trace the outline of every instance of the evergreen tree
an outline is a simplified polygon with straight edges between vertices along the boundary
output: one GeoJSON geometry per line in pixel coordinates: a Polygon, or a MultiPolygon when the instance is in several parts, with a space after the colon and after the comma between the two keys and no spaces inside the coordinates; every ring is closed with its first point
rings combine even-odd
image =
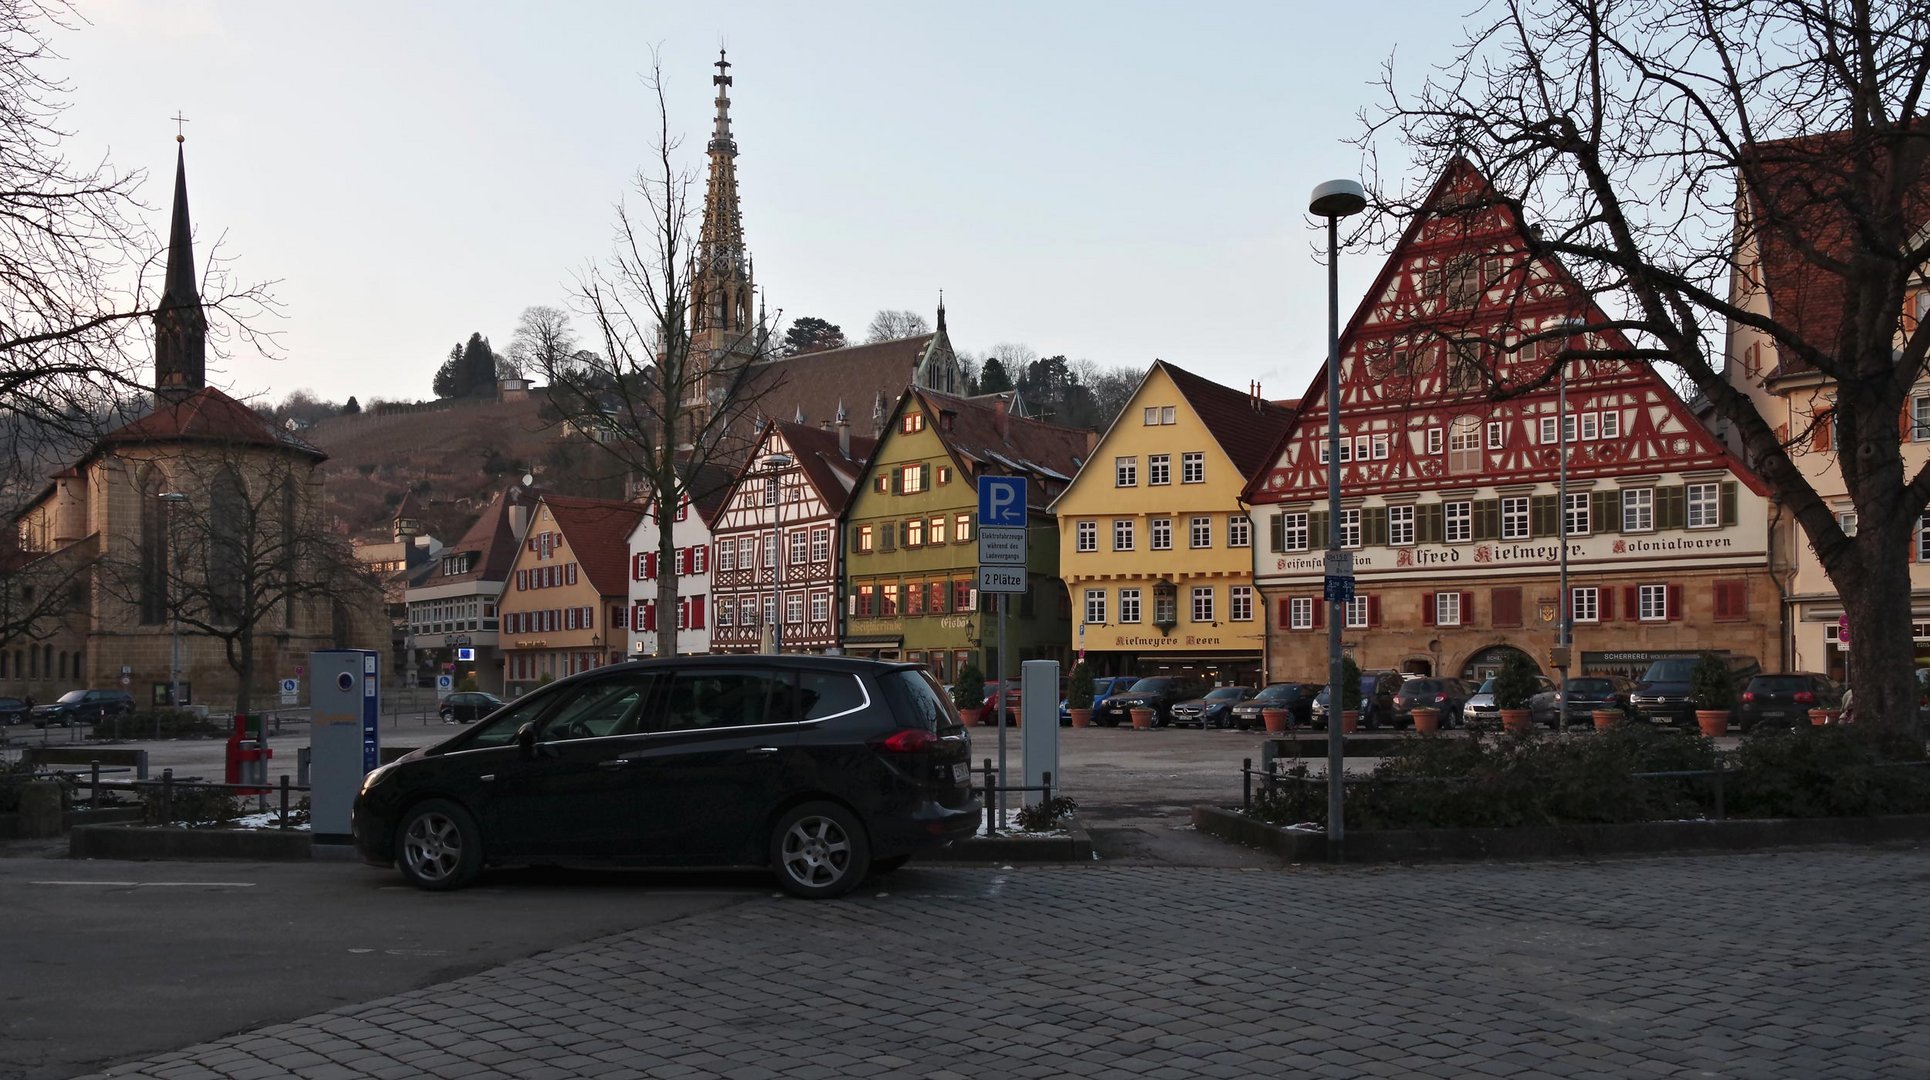
{"type": "Polygon", "coordinates": [[[979,375],[976,392],[980,394],[1004,393],[1015,389],[1014,383],[1007,372],[1004,364],[996,355],[986,359],[979,375]]]}
{"type": "Polygon", "coordinates": [[[345,415],[354,415],[362,412],[362,408],[356,396],[352,395],[342,407],[341,413],[345,415]]]}
{"type": "Polygon", "coordinates": [[[462,352],[455,396],[485,396],[493,394],[496,385],[497,365],[495,355],[487,340],[478,332],[472,335],[462,352]]]}
{"type": "Polygon", "coordinates": [[[783,339],[779,349],[786,355],[797,355],[846,347],[847,342],[840,326],[816,317],[802,316],[792,322],[783,339]]]}
{"type": "Polygon", "coordinates": [[[451,349],[445,360],[438,368],[434,376],[432,391],[435,397],[439,399],[457,396],[458,374],[463,358],[463,346],[458,342],[451,349]]]}

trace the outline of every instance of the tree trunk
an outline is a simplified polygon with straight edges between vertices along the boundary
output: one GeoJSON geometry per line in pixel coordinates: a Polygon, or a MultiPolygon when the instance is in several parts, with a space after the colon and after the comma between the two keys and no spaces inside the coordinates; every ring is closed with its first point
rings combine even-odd
{"type": "Polygon", "coordinates": [[[237,715],[249,715],[252,705],[252,691],[255,663],[253,630],[244,629],[237,637],[237,660],[235,668],[239,681],[235,709],[237,715]]]}
{"type": "Polygon", "coordinates": [[[1856,722],[1903,733],[1916,730],[1918,698],[1911,593],[1910,564],[1898,555],[1912,539],[1906,523],[1860,528],[1844,557],[1826,568],[1846,611],[1850,633],[1848,673],[1856,722]]]}
{"type": "Polygon", "coordinates": [[[675,555],[676,546],[672,528],[676,498],[671,498],[672,509],[665,511],[664,500],[658,500],[656,508],[659,528],[657,594],[657,655],[663,657],[678,656],[678,579],[675,555]]]}

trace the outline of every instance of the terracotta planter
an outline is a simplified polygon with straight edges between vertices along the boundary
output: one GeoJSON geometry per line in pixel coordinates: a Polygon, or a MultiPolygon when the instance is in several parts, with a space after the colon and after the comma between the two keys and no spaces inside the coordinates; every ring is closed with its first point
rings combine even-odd
{"type": "Polygon", "coordinates": [[[1356,731],[1359,718],[1359,710],[1343,710],[1341,714],[1341,729],[1343,733],[1350,734],[1356,731]]]}
{"type": "Polygon", "coordinates": [[[1414,730],[1418,733],[1438,733],[1441,716],[1441,710],[1432,708],[1417,708],[1412,711],[1414,730]]]}
{"type": "Polygon", "coordinates": [[[1528,709],[1500,709],[1499,714],[1504,731],[1513,734],[1526,734],[1532,730],[1533,713],[1528,709]]]}
{"type": "Polygon", "coordinates": [[[978,708],[959,710],[962,723],[967,727],[979,726],[987,709],[982,706],[978,708]]]}
{"type": "Polygon", "coordinates": [[[1072,728],[1085,728],[1091,725],[1092,709],[1068,709],[1072,728]]]}
{"type": "Polygon", "coordinates": [[[1621,722],[1624,718],[1622,713],[1615,710],[1598,709],[1592,711],[1591,715],[1595,727],[1599,730],[1606,730],[1621,722]]]}
{"type": "Polygon", "coordinates": [[[1265,728],[1268,733],[1277,734],[1286,732],[1290,725],[1292,714],[1289,709],[1262,708],[1262,716],[1265,728]]]}
{"type": "Polygon", "coordinates": [[[1729,710],[1705,710],[1697,709],[1695,713],[1697,722],[1702,734],[1707,737],[1714,738],[1726,735],[1728,729],[1730,716],[1729,710]]]}
{"type": "Polygon", "coordinates": [[[1130,710],[1132,726],[1137,730],[1146,730],[1152,727],[1157,714],[1154,709],[1146,708],[1134,708],[1130,710]]]}
{"type": "Polygon", "coordinates": [[[1832,710],[1817,708],[1808,711],[1809,719],[1813,726],[1824,726],[1834,722],[1836,715],[1832,710]]]}

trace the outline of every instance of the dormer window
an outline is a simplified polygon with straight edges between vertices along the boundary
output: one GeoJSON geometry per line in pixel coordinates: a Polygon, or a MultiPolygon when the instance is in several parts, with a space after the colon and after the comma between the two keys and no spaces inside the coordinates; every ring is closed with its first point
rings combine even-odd
{"type": "Polygon", "coordinates": [[[907,412],[901,419],[901,434],[915,434],[924,430],[925,426],[925,418],[922,412],[907,412]]]}

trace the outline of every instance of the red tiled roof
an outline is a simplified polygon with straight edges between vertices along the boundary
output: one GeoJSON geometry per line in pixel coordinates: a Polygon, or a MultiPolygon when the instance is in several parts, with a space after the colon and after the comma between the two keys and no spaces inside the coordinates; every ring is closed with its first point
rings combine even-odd
{"type": "MultiPolygon", "coordinates": [[[[474,566],[465,573],[449,575],[441,574],[439,559],[436,572],[419,584],[423,586],[475,580],[490,581],[505,580],[517,553],[519,540],[512,528],[509,511],[512,504],[509,491],[498,491],[477,519],[456,543],[449,548],[450,553],[474,552],[479,556],[474,566]]],[[[525,491],[521,497],[529,503],[533,514],[536,496],[525,491]]]]}
{"type": "Polygon", "coordinates": [[[628,551],[629,536],[644,513],[643,504],[622,501],[545,495],[541,498],[591,583],[603,596],[623,596],[627,589],[628,551]]]}
{"type": "Polygon", "coordinates": [[[801,413],[806,424],[835,421],[841,405],[855,431],[870,431],[874,408],[881,393],[887,413],[912,382],[916,368],[936,335],[925,335],[800,355],[758,365],[748,379],[744,400],[755,402],[755,409],[769,416],[793,419],[801,413]]]}
{"type": "Polygon", "coordinates": [[[274,426],[247,406],[217,389],[203,388],[178,400],[166,402],[143,416],[102,436],[101,444],[167,442],[210,442],[279,447],[305,454],[319,460],[326,460],[326,454],[312,445],[274,426]]]}
{"type": "Polygon", "coordinates": [[[1271,461],[1273,449],[1291,426],[1295,415],[1293,410],[1216,383],[1162,360],[1154,362],[1164,370],[1244,478],[1251,479],[1271,461]]]}
{"type": "Polygon", "coordinates": [[[838,432],[779,420],[775,426],[795,455],[800,466],[816,489],[825,506],[834,515],[842,512],[850,497],[851,491],[840,477],[837,465],[842,464],[844,475],[855,478],[876,448],[877,439],[854,436],[850,438],[850,458],[841,453],[838,432]]]}
{"type": "Polygon", "coordinates": [[[967,464],[974,479],[986,465],[994,473],[1022,473],[1028,476],[1028,503],[1041,512],[1075,477],[1090,450],[1093,434],[1086,430],[1006,415],[1002,434],[995,400],[958,397],[920,388],[911,392],[919,397],[941,439],[954,454],[967,464]],[[1057,476],[1043,474],[1040,469],[1049,470],[1057,476]]]}
{"type": "MultiPolygon", "coordinates": [[[[1890,157],[1880,149],[1854,148],[1850,132],[1760,143],[1746,151],[1743,167],[1751,232],[1757,243],[1761,280],[1774,321],[1792,329],[1808,345],[1827,354],[1840,354],[1848,343],[1842,341],[1844,315],[1849,305],[1843,277],[1830,268],[1833,263],[1851,264],[1857,255],[1858,218],[1868,211],[1842,159],[1846,153],[1869,159],[1875,168],[1888,169],[1890,157]]],[[[1903,199],[1909,235],[1930,222],[1930,177],[1920,175],[1903,199]]],[[[1808,372],[1812,367],[1790,346],[1778,341],[1778,365],[1769,378],[1808,372]]]]}

